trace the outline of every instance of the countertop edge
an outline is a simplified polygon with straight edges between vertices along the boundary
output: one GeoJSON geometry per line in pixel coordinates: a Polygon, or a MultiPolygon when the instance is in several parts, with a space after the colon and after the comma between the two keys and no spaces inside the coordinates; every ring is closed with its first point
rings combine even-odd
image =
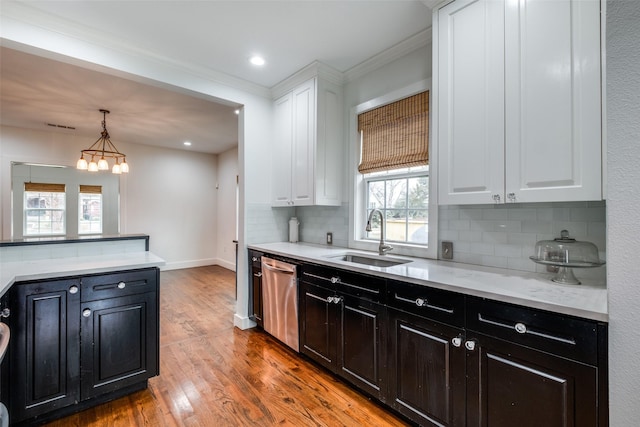
{"type": "Polygon", "coordinates": [[[435,288],[527,307],[603,322],[608,322],[608,314],[606,310],[606,289],[597,286],[569,285],[552,284],[542,280],[540,274],[531,273],[451,262],[421,259],[403,256],[399,258],[409,258],[413,260],[419,260],[419,264],[427,269],[444,270],[464,273],[476,271],[483,276],[501,278],[507,276],[509,280],[520,281],[530,286],[529,282],[535,282],[535,286],[547,288],[552,291],[561,292],[565,290],[569,292],[589,294],[598,301],[598,306],[604,306],[600,310],[576,305],[563,304],[557,301],[532,298],[522,293],[517,296],[517,290],[505,289],[504,291],[492,290],[478,281],[477,286],[466,286],[454,282],[455,276],[450,280],[430,280],[394,273],[393,268],[385,268],[361,266],[333,260],[325,256],[312,256],[306,255],[300,250],[294,253],[282,248],[295,244],[299,248],[308,248],[320,252],[332,253],[349,252],[367,252],[346,248],[332,247],[302,243],[292,244],[282,243],[248,244],[248,249],[255,250],[316,264],[345,269],[361,273],[428,286],[435,288]]]}
{"type": "Polygon", "coordinates": [[[4,295],[11,287],[16,282],[83,275],[105,273],[123,270],[129,270],[162,266],[166,264],[163,259],[148,251],[126,253],[95,256],[75,257],[69,257],[57,259],[48,259],[28,261],[19,261],[2,263],[2,269],[0,283],[0,297],[4,295]]]}

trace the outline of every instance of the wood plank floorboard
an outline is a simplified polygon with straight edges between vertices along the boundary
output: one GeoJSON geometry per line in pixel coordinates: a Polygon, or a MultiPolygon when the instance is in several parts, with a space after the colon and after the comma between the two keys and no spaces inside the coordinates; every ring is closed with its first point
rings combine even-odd
{"type": "Polygon", "coordinates": [[[161,272],[160,376],[150,379],[148,389],[46,424],[50,427],[80,426],[84,427],[99,426],[127,427],[136,426],[184,427],[267,426],[406,426],[406,423],[278,342],[267,334],[256,329],[242,331],[232,326],[235,307],[235,274],[219,265],[161,272]]]}

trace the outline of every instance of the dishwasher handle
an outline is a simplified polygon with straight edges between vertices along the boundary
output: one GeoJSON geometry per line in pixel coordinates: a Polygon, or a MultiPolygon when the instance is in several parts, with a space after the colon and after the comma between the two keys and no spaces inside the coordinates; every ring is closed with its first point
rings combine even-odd
{"type": "Polygon", "coordinates": [[[295,268],[282,268],[271,265],[267,262],[265,258],[263,258],[262,267],[272,271],[276,271],[281,273],[290,274],[295,274],[295,268]]]}

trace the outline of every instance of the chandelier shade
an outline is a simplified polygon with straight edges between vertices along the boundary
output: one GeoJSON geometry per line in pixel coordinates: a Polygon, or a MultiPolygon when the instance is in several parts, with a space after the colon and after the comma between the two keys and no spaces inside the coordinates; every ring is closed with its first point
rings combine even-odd
{"type": "Polygon", "coordinates": [[[129,173],[129,167],[126,161],[126,155],[120,152],[110,140],[106,125],[106,114],[110,114],[110,110],[100,109],[99,111],[103,113],[102,130],[100,138],[96,141],[87,149],[81,150],[81,155],[76,165],[77,169],[84,170],[91,172],[95,172],[110,169],[107,159],[114,159],[115,162],[111,170],[113,174],[129,173]]]}

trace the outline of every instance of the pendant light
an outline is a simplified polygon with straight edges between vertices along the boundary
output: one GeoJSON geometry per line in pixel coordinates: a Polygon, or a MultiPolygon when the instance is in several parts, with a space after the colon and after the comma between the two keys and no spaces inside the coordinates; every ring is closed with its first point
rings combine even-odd
{"type": "Polygon", "coordinates": [[[110,114],[110,110],[100,109],[99,111],[103,113],[102,130],[100,138],[87,149],[81,151],[81,156],[76,165],[77,169],[93,172],[109,170],[108,158],[113,158],[115,163],[111,170],[113,174],[129,173],[129,167],[126,161],[126,155],[118,151],[114,144],[110,141],[110,137],[106,127],[106,114],[110,114]],[[88,163],[86,159],[90,159],[88,163]]]}

